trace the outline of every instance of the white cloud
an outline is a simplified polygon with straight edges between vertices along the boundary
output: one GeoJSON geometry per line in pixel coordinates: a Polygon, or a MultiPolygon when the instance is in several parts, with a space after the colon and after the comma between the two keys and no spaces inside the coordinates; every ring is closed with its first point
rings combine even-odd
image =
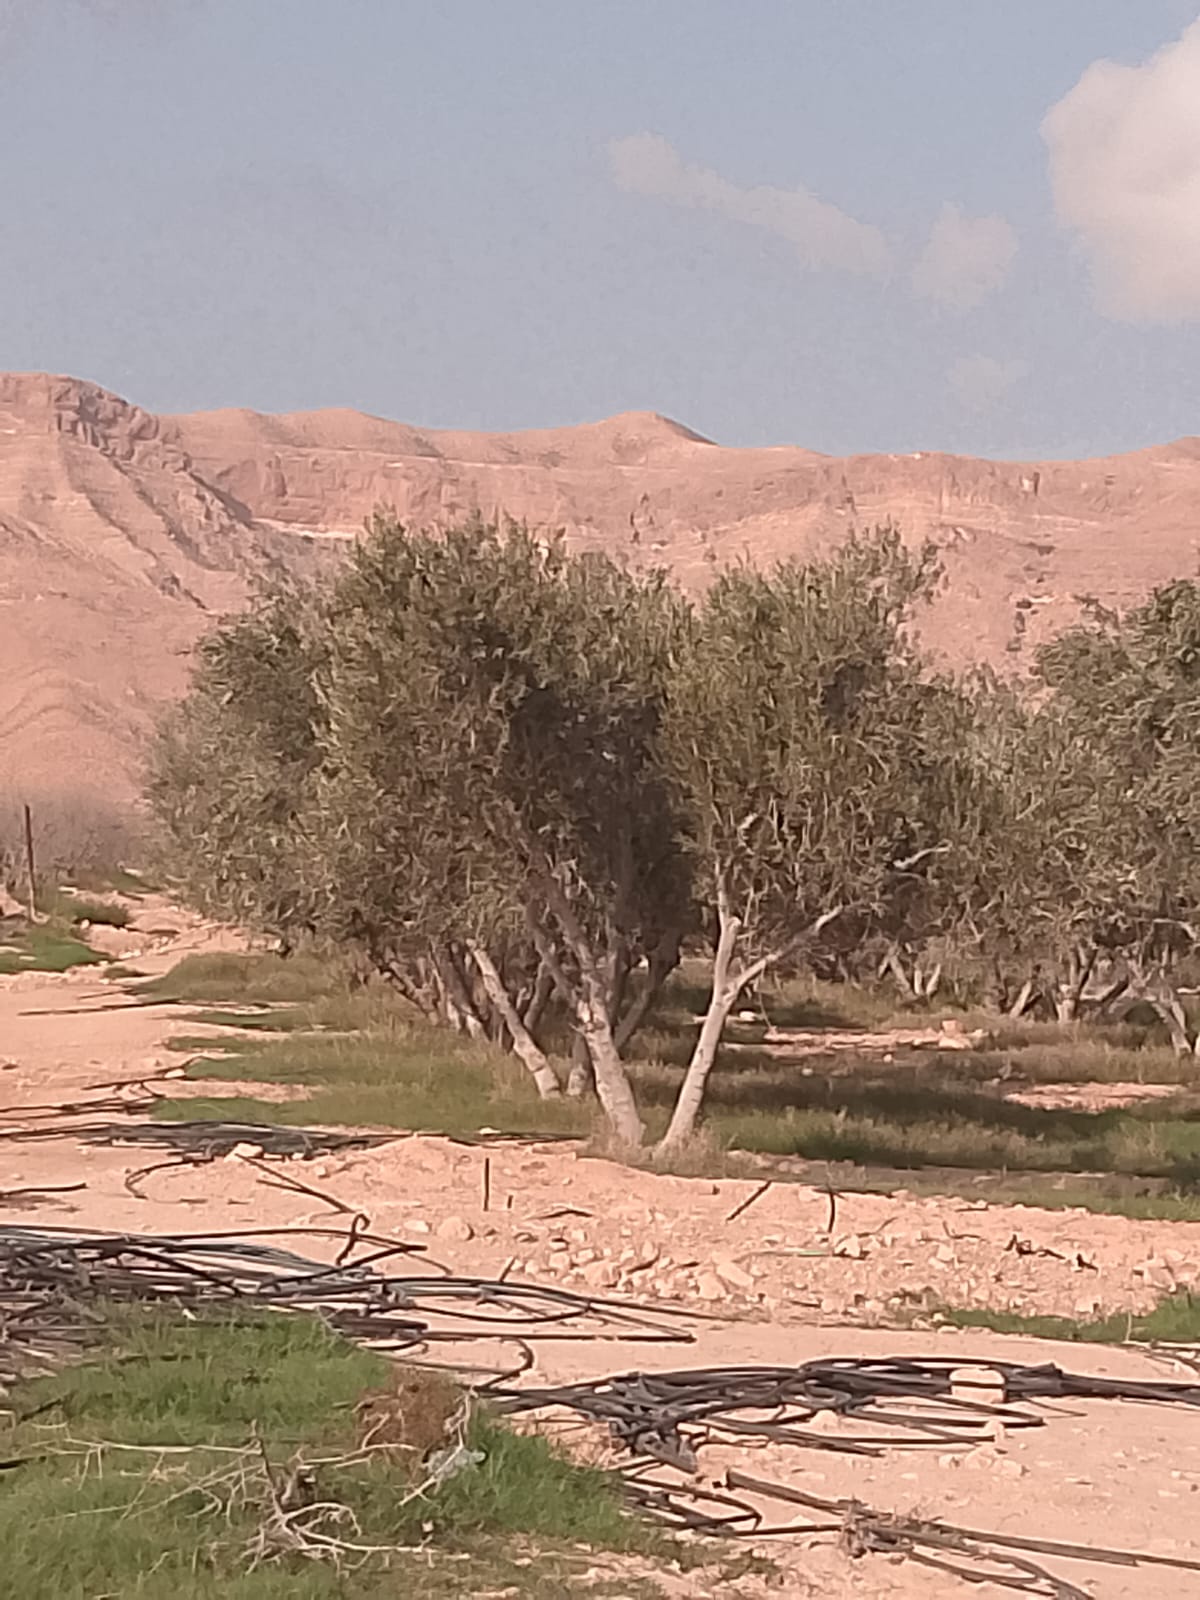
{"type": "Polygon", "coordinates": [[[957,311],[971,310],[1004,283],[1017,251],[1017,236],[1011,225],[1002,217],[992,215],[974,218],[965,215],[957,206],[947,203],[934,223],[927,243],[912,272],[913,291],[957,311]]]}
{"type": "Polygon", "coordinates": [[[684,162],[672,145],[660,136],[644,133],[611,141],[608,148],[613,177],[621,189],[685,207],[709,210],[744,225],[760,228],[787,240],[805,268],[834,268],[867,275],[882,275],[888,268],[890,249],[882,230],[857,220],[802,188],[784,189],[769,186],[739,187],[711,169],[684,162]]]}
{"type": "Polygon", "coordinates": [[[1131,67],[1104,60],[1090,64],[1074,87],[1046,115],[1041,130],[1049,152],[1050,173],[1059,220],[1077,233],[1090,259],[1100,308],[1113,316],[1131,320],[1174,321],[1200,317],[1200,19],[1143,65],[1131,67]]]}
{"type": "Polygon", "coordinates": [[[954,397],[964,408],[978,413],[992,410],[1006,398],[1010,391],[1026,374],[1026,364],[1019,360],[1003,360],[981,354],[959,357],[946,371],[946,380],[954,397]]]}

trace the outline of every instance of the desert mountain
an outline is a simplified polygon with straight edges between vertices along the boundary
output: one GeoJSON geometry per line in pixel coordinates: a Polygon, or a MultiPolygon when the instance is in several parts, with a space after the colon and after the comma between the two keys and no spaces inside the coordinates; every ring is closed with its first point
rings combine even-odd
{"type": "Polygon", "coordinates": [[[930,453],[833,458],[799,448],[727,449],[653,413],[631,413],[586,426],[496,435],[424,430],[344,410],[269,416],[243,410],[157,417],[93,385],[61,376],[0,374],[0,793],[130,795],[136,786],[139,751],[158,708],[185,684],[189,648],[218,615],[242,603],[255,577],[280,565],[308,567],[382,504],[417,524],[443,525],[478,508],[562,530],[575,546],[609,549],[638,564],[668,564],[688,586],[700,586],[718,565],[743,557],[759,562],[827,547],[849,530],[892,518],[913,541],[932,536],[941,547],[948,583],[926,631],[929,643],[955,664],[974,659],[1019,665],[1034,644],[1076,616],[1081,594],[1124,605],[1164,579],[1197,571],[1200,440],[1082,462],[1002,463],[930,453]]]}

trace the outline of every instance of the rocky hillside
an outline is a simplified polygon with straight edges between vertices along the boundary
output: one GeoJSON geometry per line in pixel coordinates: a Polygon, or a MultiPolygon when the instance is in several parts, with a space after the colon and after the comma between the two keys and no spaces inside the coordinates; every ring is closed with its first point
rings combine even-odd
{"type": "Polygon", "coordinates": [[[162,418],[75,379],[21,374],[0,376],[0,794],[85,791],[125,799],[136,787],[139,750],[158,707],[182,689],[190,646],[215,616],[242,603],[253,578],[278,563],[310,565],[381,504],[420,524],[443,524],[478,507],[564,530],[572,543],[617,551],[636,564],[667,563],[692,587],[730,559],[764,560],[826,547],[851,528],[893,518],[913,540],[932,536],[942,547],[948,582],[926,632],[931,645],[956,664],[975,659],[1019,665],[1033,644],[1074,617],[1081,594],[1124,604],[1171,576],[1197,571],[1200,439],[1083,463],[1000,463],[928,453],[833,458],[798,448],[726,449],[654,414],[635,413],[580,427],[495,435],[422,430],[345,410],[267,417],[244,409],[162,418]]]}

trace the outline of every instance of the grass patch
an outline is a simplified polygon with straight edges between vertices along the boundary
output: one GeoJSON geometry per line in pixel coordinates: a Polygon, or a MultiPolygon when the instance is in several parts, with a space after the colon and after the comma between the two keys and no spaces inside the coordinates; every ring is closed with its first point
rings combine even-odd
{"type": "Polygon", "coordinates": [[[299,1007],[281,1007],[270,1010],[237,1010],[214,1008],[200,1009],[190,1014],[189,1020],[204,1025],[237,1029],[257,1033],[287,1033],[310,1026],[311,1021],[307,1010],[299,1007]]]}
{"type": "Polygon", "coordinates": [[[336,960],[308,953],[298,953],[285,957],[270,953],[215,952],[186,957],[167,973],[142,985],[141,994],[168,1002],[243,1006],[296,1005],[319,1001],[349,1001],[348,976],[336,960]]]}
{"type": "Polygon", "coordinates": [[[226,1036],[194,1035],[178,1035],[164,1041],[162,1047],[171,1052],[209,1058],[215,1056],[228,1056],[249,1054],[264,1048],[268,1040],[261,1036],[248,1037],[230,1034],[226,1036]]]}
{"type": "MultiPolygon", "coordinates": [[[[726,1170],[744,1154],[814,1163],[927,1193],[963,1193],[1009,1203],[1069,1206],[1147,1217],[1200,1218],[1200,1098],[1195,1061],[1180,1062],[1141,1029],[1125,1026],[1097,1041],[1094,1030],[1062,1031],[1043,1024],[992,1020],[993,1047],[965,1053],[901,1052],[888,1064],[875,1051],[783,1059],[754,1048],[752,1024],[736,1024],[731,1031],[746,1047],[724,1051],[710,1082],[699,1171],[726,1170]],[[1179,1093],[1121,1110],[1061,1110],[1022,1105],[1005,1097],[1005,1084],[1137,1080],[1170,1083],[1179,1093]]],[[[540,1101],[512,1056],[416,1020],[386,988],[350,988],[336,971],[310,957],[221,956],[191,958],[147,992],[237,1005],[197,1011],[196,1020],[240,1030],[218,1040],[177,1039],[172,1047],[202,1056],[189,1068],[192,1078],[293,1085],[309,1092],[302,1100],[280,1104],[233,1097],[161,1105],[158,1114],[405,1128],[459,1135],[490,1128],[513,1133],[587,1136],[595,1131],[594,1112],[576,1101],[540,1101]]],[[[631,1071],[651,1140],[663,1129],[679,1086],[701,1000],[686,972],[671,988],[639,1045],[648,1058],[632,1062],[631,1071]]],[[[784,991],[795,1025],[826,1028],[875,1024],[895,1018],[891,996],[796,980],[784,991]]]]}
{"type": "Polygon", "coordinates": [[[153,892],[157,886],[143,873],[119,865],[78,868],[71,873],[71,886],[81,892],[96,895],[115,893],[135,898],[139,898],[153,892]]]}
{"type": "Polygon", "coordinates": [[[1188,1344],[1200,1343],[1200,1299],[1186,1292],[1167,1297],[1151,1313],[1135,1316],[1122,1313],[1086,1322],[1051,1316],[1025,1316],[1015,1313],[973,1309],[941,1309],[940,1321],[958,1327],[982,1328],[997,1333],[1075,1342],[1110,1344],[1134,1341],[1188,1344]]]}
{"type": "Polygon", "coordinates": [[[59,886],[38,896],[38,910],[54,921],[73,926],[86,922],[120,929],[128,926],[130,915],[128,908],[117,902],[74,893],[59,886]]]}
{"type": "Polygon", "coordinates": [[[22,1387],[11,1403],[20,1420],[0,1435],[2,1457],[24,1463],[0,1475],[0,1538],[9,1592],[26,1600],[84,1600],[118,1595],[125,1599],[319,1600],[405,1594],[418,1561],[421,1594],[447,1599],[495,1587],[544,1600],[567,1593],[588,1559],[572,1546],[658,1557],[674,1552],[662,1534],[626,1514],[610,1479],[566,1462],[542,1438],[518,1435],[481,1413],[471,1419],[465,1443],[483,1459],[414,1499],[423,1453],[444,1443],[444,1421],[457,1409],[457,1398],[442,1378],[403,1371],[330,1335],[314,1319],[268,1315],[257,1320],[184,1322],[161,1313],[113,1318],[110,1357],[22,1387]],[[350,1513],[333,1532],[366,1546],[410,1546],[408,1554],[349,1558],[343,1569],[284,1554],[255,1567],[247,1557],[271,1503],[264,1455],[279,1486],[303,1463],[312,1474],[312,1498],[339,1502],[350,1513]],[[390,1447],[362,1454],[358,1403],[366,1397],[386,1423],[390,1447]]]}
{"type": "Polygon", "coordinates": [[[464,1040],[448,1031],[421,1024],[396,1021],[360,1034],[300,1033],[269,1040],[241,1041],[254,1048],[232,1048],[190,1063],[190,1078],[291,1084],[311,1091],[306,1099],[267,1106],[260,1102],[187,1100],[159,1102],[159,1115],[185,1120],[208,1115],[242,1116],[252,1104],[260,1119],[284,1122],[406,1128],[466,1135],[485,1127],[511,1133],[588,1134],[594,1121],[590,1107],[577,1101],[540,1101],[523,1068],[508,1054],[464,1040]]]}
{"type": "Polygon", "coordinates": [[[68,928],[58,923],[34,924],[22,923],[0,936],[0,975],[11,975],[24,971],[62,972],[79,966],[105,963],[107,958],[87,945],[68,928]]]}

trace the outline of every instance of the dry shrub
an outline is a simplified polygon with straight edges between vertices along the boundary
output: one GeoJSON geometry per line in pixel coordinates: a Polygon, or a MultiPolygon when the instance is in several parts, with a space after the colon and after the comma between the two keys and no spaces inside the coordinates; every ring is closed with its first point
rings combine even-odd
{"type": "Polygon", "coordinates": [[[387,1387],[367,1393],[355,1408],[359,1426],[361,1447],[386,1447],[409,1455],[414,1465],[418,1464],[432,1451],[446,1444],[451,1435],[466,1419],[464,1393],[450,1380],[439,1374],[408,1367],[398,1367],[387,1387]]]}

